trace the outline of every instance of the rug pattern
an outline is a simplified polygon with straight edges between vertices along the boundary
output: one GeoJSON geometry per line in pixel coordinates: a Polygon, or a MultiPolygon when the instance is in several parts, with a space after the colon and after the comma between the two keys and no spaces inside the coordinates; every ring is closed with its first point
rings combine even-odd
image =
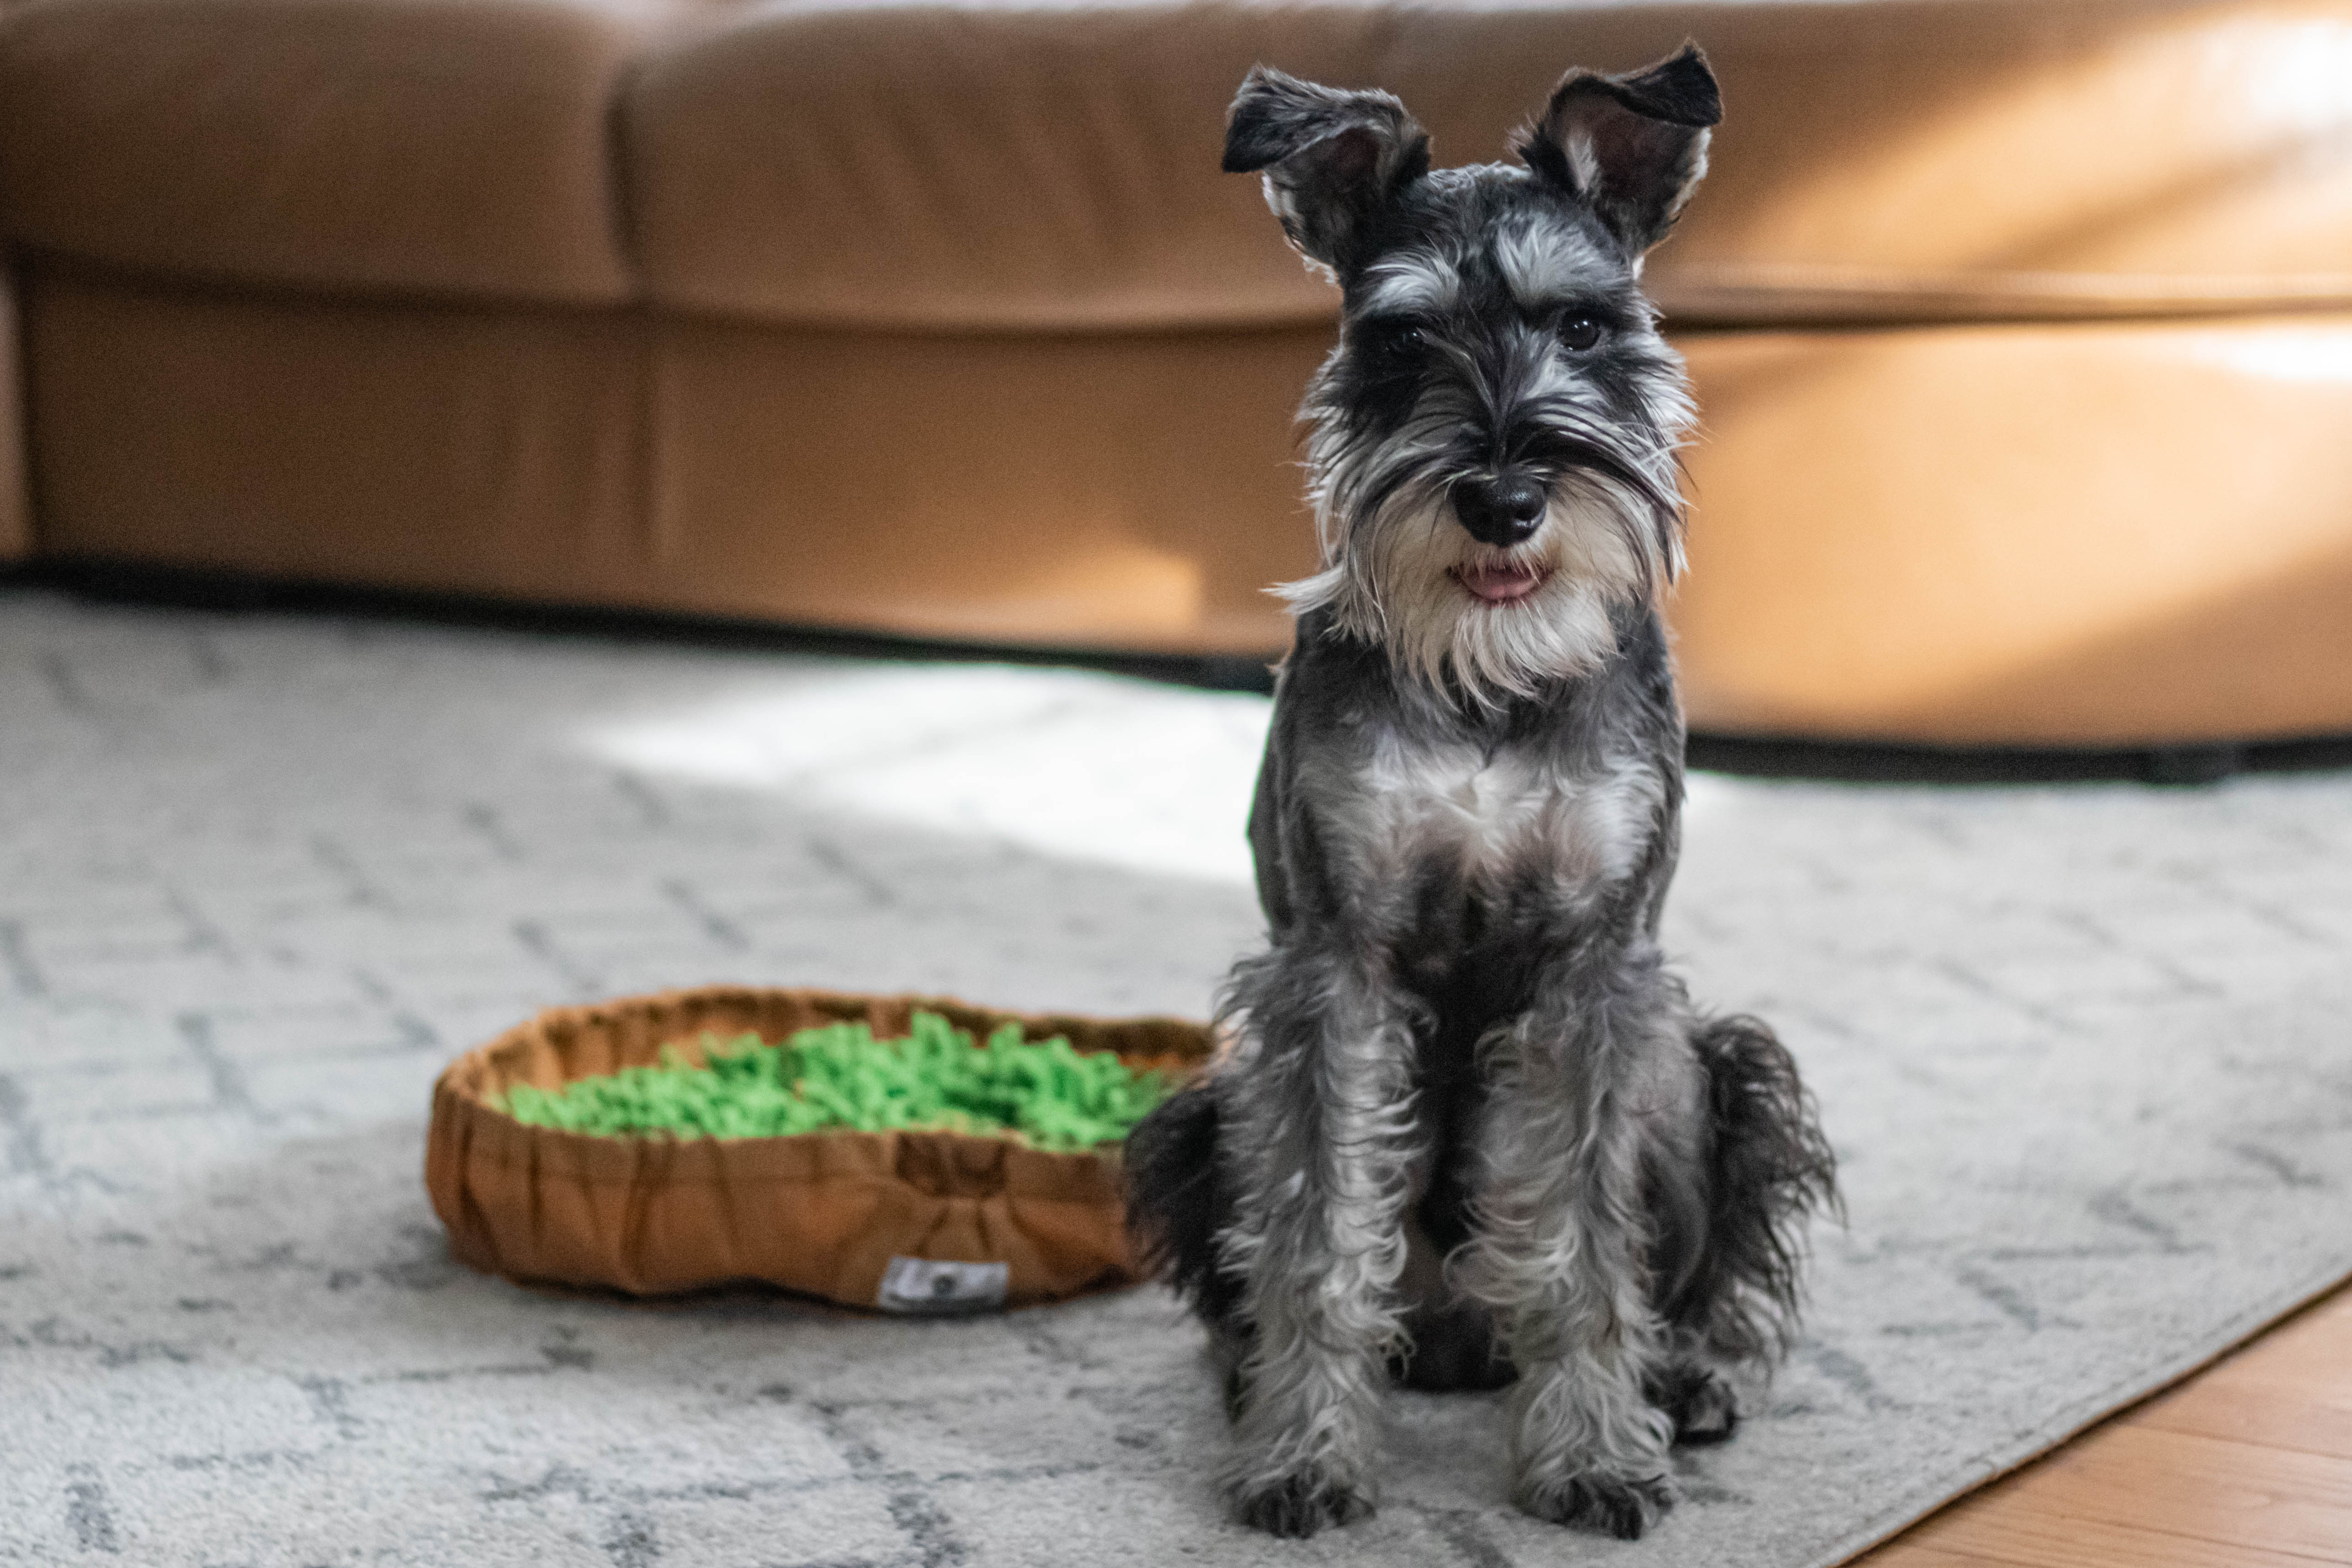
{"type": "Polygon", "coordinates": [[[2243,779],[2210,790],[1858,788],[1696,778],[1669,937],[1704,1000],[1770,1016],[1800,1052],[1845,1166],[1848,1226],[1821,1229],[1809,1336],[1736,1444],[1683,1460],[1684,1507],[1634,1546],[1535,1525],[1504,1503],[1494,1401],[1399,1396],[1379,1517],[1299,1547],[1225,1524],[1203,1478],[1222,1427],[1195,1334],[1156,1291],[956,1323],[878,1320],[749,1291],[658,1304],[525,1291],[453,1264],[418,1181],[427,1086],[445,1060],[542,1005],[712,981],[946,991],[1013,1007],[1201,1013],[1223,966],[1260,934],[1239,833],[1265,705],[1053,671],[863,664],[380,623],[112,609],[0,591],[0,1562],[47,1564],[827,1564],[1737,1563],[1757,1568],[1826,1564],[2231,1343],[2352,1270],[2352,778],[2243,779]]]}

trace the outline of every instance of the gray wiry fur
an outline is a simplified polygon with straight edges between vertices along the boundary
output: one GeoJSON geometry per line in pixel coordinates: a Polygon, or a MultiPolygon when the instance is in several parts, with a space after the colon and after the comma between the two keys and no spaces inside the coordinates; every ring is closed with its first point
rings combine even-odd
{"type": "Polygon", "coordinates": [[[1636,287],[1639,260],[1698,178],[1714,83],[1694,50],[1622,79],[1572,73],[1531,135],[1527,166],[1426,171],[1421,134],[1395,101],[1254,73],[1235,105],[1228,166],[1266,169],[1287,229],[1346,288],[1342,340],[1307,402],[1325,570],[1292,592],[1300,611],[1249,826],[1271,946],[1235,966],[1220,1012],[1233,1043],[1204,1082],[1164,1105],[1129,1140],[1130,1209],[1141,1246],[1201,1312],[1226,1370],[1237,1437],[1226,1479],[1242,1518],[1279,1533],[1307,1534],[1372,1509],[1381,1394],[1391,1375],[1430,1388],[1513,1382],[1514,1497],[1533,1514],[1637,1535],[1670,1502],[1669,1443],[1727,1437],[1737,1412],[1727,1374],[1778,1354],[1793,1327],[1803,1213],[1832,1197],[1832,1162],[1788,1055],[1759,1022],[1703,1018],[1663,965],[1655,932],[1677,852],[1683,729],[1654,599],[1681,561],[1673,451],[1690,417],[1681,371],[1636,287]],[[1562,126],[1582,127],[1573,146],[1537,150],[1562,126]]]}

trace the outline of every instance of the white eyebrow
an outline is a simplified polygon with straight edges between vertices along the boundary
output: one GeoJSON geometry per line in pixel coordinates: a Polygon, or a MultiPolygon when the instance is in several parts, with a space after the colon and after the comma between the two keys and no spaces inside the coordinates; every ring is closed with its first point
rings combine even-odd
{"type": "Polygon", "coordinates": [[[1534,307],[1576,295],[1601,268],[1602,258],[1587,238],[1570,229],[1528,222],[1498,235],[1494,247],[1495,260],[1515,300],[1523,307],[1534,307]]]}
{"type": "Polygon", "coordinates": [[[1368,269],[1363,309],[1374,313],[1438,312],[1451,308],[1459,297],[1460,277],[1452,263],[1433,252],[1416,251],[1386,259],[1368,269]]]}

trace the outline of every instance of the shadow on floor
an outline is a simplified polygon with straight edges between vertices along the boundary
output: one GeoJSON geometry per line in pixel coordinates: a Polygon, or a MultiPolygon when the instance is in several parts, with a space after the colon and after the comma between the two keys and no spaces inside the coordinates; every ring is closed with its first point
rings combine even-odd
{"type": "MultiPolygon", "coordinates": [[[[1086,668],[1206,690],[1271,693],[1276,651],[1263,656],[1160,654],[1115,650],[1023,648],[796,626],[756,620],[605,607],[538,604],[478,596],[258,578],[236,572],[68,559],[0,568],[0,582],[52,588],[102,602],[157,605],[214,612],[325,614],[638,642],[890,661],[971,662],[1086,668]]],[[[1694,733],[1687,755],[1693,768],[1759,778],[1929,785],[2136,781],[2165,786],[2209,785],[2242,773],[2352,768],[2352,736],[2121,748],[1961,747],[1694,733]]]]}

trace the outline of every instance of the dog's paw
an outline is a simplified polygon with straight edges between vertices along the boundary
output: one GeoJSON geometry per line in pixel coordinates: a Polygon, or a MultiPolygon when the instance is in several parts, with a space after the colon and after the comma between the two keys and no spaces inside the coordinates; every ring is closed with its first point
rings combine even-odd
{"type": "Polygon", "coordinates": [[[1238,1490],[1234,1502],[1239,1521],[1282,1538],[1311,1537],[1326,1526],[1345,1526],[1368,1517],[1375,1511],[1372,1498],[1363,1491],[1309,1470],[1288,1475],[1270,1483],[1238,1490]]]}
{"type": "Polygon", "coordinates": [[[1666,1397],[1659,1401],[1674,1419],[1674,1442],[1687,1446],[1706,1446],[1727,1441],[1736,1434],[1740,1419],[1738,1398],[1729,1382],[1710,1369],[1694,1369],[1677,1375],[1666,1397]]]}
{"type": "Polygon", "coordinates": [[[1622,1540],[1638,1540],[1673,1504],[1675,1496],[1667,1476],[1623,1477],[1589,1472],[1559,1479],[1523,1479],[1513,1499],[1525,1512],[1551,1522],[1598,1529],[1622,1540]]]}

